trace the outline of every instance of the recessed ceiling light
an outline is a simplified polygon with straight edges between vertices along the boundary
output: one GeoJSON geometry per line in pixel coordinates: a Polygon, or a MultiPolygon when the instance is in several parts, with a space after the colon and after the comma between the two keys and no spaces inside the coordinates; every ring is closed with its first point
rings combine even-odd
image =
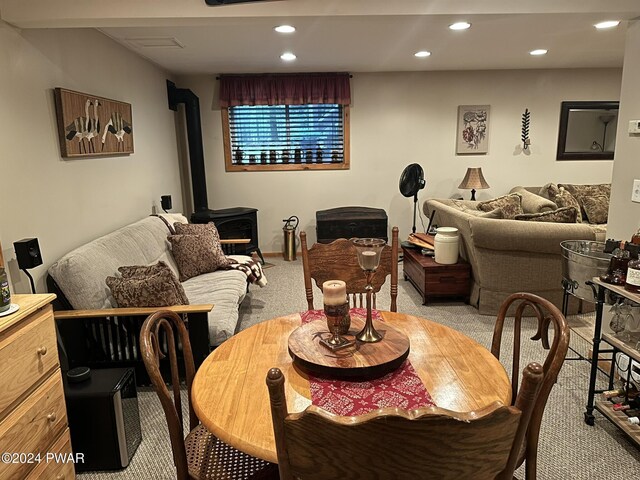
{"type": "Polygon", "coordinates": [[[450,25],[449,24],[449,28],[452,30],[464,30],[468,29],[471,25],[470,23],[466,22],[457,22],[450,25]]]}
{"type": "Polygon", "coordinates": [[[537,49],[535,50],[529,51],[530,55],[537,56],[544,55],[548,53],[548,50],[544,49],[537,49]]]}
{"type": "Polygon", "coordinates": [[[620,21],[604,21],[593,25],[598,29],[604,29],[611,28],[615,27],[619,25],[620,21]]]}
{"type": "Polygon", "coordinates": [[[294,27],[290,25],[282,25],[274,27],[274,30],[279,33],[292,33],[296,31],[295,27],[294,27]]]}
{"type": "Polygon", "coordinates": [[[431,52],[427,51],[419,51],[415,53],[414,56],[417,57],[421,58],[428,57],[431,55],[431,52]]]}
{"type": "Polygon", "coordinates": [[[296,55],[290,52],[284,52],[280,57],[282,60],[287,61],[293,61],[297,59],[296,55]]]}

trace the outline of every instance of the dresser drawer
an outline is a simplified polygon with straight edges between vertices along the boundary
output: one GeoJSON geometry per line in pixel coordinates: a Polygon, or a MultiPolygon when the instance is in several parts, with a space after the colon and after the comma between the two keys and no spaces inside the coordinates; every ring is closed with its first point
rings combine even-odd
{"type": "Polygon", "coordinates": [[[57,344],[52,309],[50,305],[31,314],[18,331],[11,331],[0,337],[0,379],[2,379],[2,386],[0,390],[0,419],[6,416],[9,410],[18,399],[58,366],[57,344]]]}
{"type": "MultiPolygon", "coordinates": [[[[61,377],[58,370],[28,397],[0,423],[0,452],[19,453],[40,453],[43,457],[50,448],[67,427],[66,409],[61,377]]],[[[0,479],[22,478],[37,466],[37,463],[0,463],[0,479]]]]}
{"type": "Polygon", "coordinates": [[[54,445],[49,449],[47,453],[56,454],[60,455],[56,457],[47,459],[46,454],[38,465],[29,475],[25,480],[71,480],[75,479],[75,473],[74,464],[70,460],[70,455],[72,452],[68,428],[54,445]]]}

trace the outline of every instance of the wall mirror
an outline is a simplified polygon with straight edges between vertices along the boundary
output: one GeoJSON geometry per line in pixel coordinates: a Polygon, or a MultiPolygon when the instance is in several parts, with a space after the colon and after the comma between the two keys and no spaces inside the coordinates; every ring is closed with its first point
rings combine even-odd
{"type": "Polygon", "coordinates": [[[577,102],[562,102],[561,107],[557,156],[557,160],[601,160],[614,158],[615,145],[619,105],[619,101],[581,101],[577,102]]]}

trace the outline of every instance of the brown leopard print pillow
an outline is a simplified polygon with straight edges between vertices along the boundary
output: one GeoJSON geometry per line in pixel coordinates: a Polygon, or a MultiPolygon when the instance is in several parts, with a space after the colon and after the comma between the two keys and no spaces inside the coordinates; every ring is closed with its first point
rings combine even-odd
{"type": "Polygon", "coordinates": [[[485,212],[490,212],[497,209],[501,209],[502,211],[503,218],[508,219],[513,219],[517,215],[523,214],[521,203],[521,195],[517,193],[514,193],[506,195],[490,200],[477,203],[477,208],[485,212]]]}
{"type": "Polygon", "coordinates": [[[174,224],[175,234],[182,235],[207,235],[212,237],[214,246],[213,249],[214,254],[218,257],[218,263],[221,265],[227,265],[225,254],[221,247],[219,233],[214,223],[211,222],[206,224],[192,224],[176,223],[174,224]]]}
{"type": "Polygon", "coordinates": [[[563,207],[553,211],[539,213],[516,215],[515,220],[519,220],[541,222],[568,223],[576,223],[577,211],[576,207],[563,207]]]}
{"type": "Polygon", "coordinates": [[[604,224],[608,222],[609,196],[582,196],[582,206],[586,214],[589,224],[604,224]]]}
{"type": "Polygon", "coordinates": [[[168,266],[163,261],[151,266],[130,266],[120,267],[119,271],[124,275],[120,277],[111,276],[106,278],[106,284],[110,288],[112,295],[118,306],[122,308],[141,307],[158,307],[189,304],[184,289],[168,266]]]}
{"type": "Polygon", "coordinates": [[[185,281],[193,277],[206,273],[214,272],[219,268],[228,266],[230,263],[226,256],[217,254],[213,237],[210,235],[172,235],[167,238],[171,244],[173,257],[178,267],[181,282],[185,281]]]}

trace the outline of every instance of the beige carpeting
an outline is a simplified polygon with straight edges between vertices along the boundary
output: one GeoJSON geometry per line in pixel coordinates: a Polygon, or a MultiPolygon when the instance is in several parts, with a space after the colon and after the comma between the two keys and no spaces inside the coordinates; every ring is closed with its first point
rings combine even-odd
{"type": "MultiPolygon", "coordinates": [[[[567,361],[551,394],[542,424],[539,452],[538,480],[595,480],[640,478],[640,451],[620,431],[601,415],[596,413],[596,425],[590,428],[583,421],[589,370],[585,361],[567,361]]],[[[139,392],[143,440],[129,467],[119,472],[86,473],[78,476],[80,480],[176,479],[164,416],[155,392],[142,388],[139,392]]],[[[280,259],[268,258],[275,265],[265,272],[270,284],[262,289],[254,287],[242,307],[242,329],[262,321],[287,313],[306,310],[301,260],[286,262],[280,259]]],[[[409,283],[403,280],[400,273],[398,304],[398,311],[428,318],[463,332],[486,347],[490,346],[494,321],[493,317],[478,315],[475,309],[462,303],[438,302],[423,307],[421,297],[409,283]]],[[[524,341],[523,355],[527,361],[544,359],[545,352],[533,342],[524,341]]],[[[589,345],[574,334],[571,343],[576,350],[586,355],[589,345]]],[[[386,294],[379,297],[379,307],[389,306],[388,288],[382,287],[386,294]]],[[[509,357],[510,350],[504,343],[503,358],[509,357]]],[[[523,478],[524,473],[522,469],[516,473],[518,478],[523,478]]],[[[605,382],[601,379],[599,387],[606,387],[605,382]]],[[[320,308],[320,296],[315,307],[320,308]]]]}

